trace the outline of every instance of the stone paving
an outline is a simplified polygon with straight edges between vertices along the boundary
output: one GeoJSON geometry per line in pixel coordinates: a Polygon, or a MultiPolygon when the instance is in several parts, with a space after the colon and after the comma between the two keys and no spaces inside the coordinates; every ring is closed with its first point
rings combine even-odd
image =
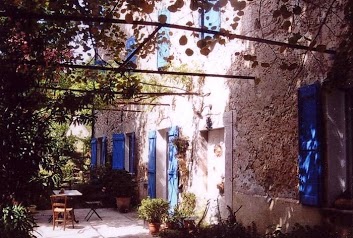
{"type": "Polygon", "coordinates": [[[36,221],[38,226],[35,230],[34,234],[39,238],[113,238],[117,237],[126,238],[149,238],[153,237],[149,233],[147,228],[143,221],[137,218],[137,214],[135,212],[121,213],[112,208],[102,208],[97,210],[103,220],[101,220],[94,214],[88,222],[84,219],[89,210],[90,209],[75,209],[76,218],[80,222],[75,224],[74,228],[72,228],[71,223],[67,225],[65,231],[64,231],[62,226],[56,227],[53,231],[52,223],[47,222],[51,215],[51,210],[38,211],[35,215],[36,221]]]}

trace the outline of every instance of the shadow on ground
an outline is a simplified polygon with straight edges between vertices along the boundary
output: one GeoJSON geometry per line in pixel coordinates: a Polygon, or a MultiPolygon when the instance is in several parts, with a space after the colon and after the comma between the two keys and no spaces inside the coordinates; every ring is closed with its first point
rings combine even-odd
{"type": "Polygon", "coordinates": [[[137,214],[135,212],[125,213],[120,213],[112,208],[103,208],[96,210],[102,218],[102,221],[94,214],[88,222],[84,219],[90,209],[76,209],[75,212],[76,218],[80,222],[75,224],[74,228],[72,228],[71,224],[66,226],[66,230],[63,230],[62,226],[57,227],[53,230],[52,223],[48,222],[51,216],[51,210],[40,211],[34,215],[38,226],[35,230],[35,235],[39,238],[88,238],[113,238],[117,237],[124,238],[149,238],[153,237],[149,233],[143,221],[137,218],[137,214]]]}

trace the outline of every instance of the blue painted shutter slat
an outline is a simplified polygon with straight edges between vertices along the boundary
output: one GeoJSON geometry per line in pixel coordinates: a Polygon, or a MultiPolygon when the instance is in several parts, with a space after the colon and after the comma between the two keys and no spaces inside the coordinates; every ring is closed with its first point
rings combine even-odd
{"type": "Polygon", "coordinates": [[[91,168],[92,168],[96,167],[97,163],[97,140],[96,138],[92,138],[91,141],[91,166],[90,164],[91,168]]]}
{"type": "MultiPolygon", "coordinates": [[[[219,31],[221,26],[221,13],[218,9],[218,11],[215,11],[213,8],[208,11],[204,13],[203,18],[203,26],[207,28],[209,30],[219,31]]],[[[208,36],[213,37],[214,35],[215,34],[203,33],[202,36],[203,34],[202,38],[206,38],[208,36]]],[[[213,0],[207,0],[213,4],[216,4],[217,1],[213,0]]]]}
{"type": "Polygon", "coordinates": [[[321,134],[322,130],[321,113],[320,86],[318,82],[314,84],[302,87],[298,91],[298,112],[299,124],[298,122],[299,129],[298,133],[299,137],[299,159],[298,163],[299,169],[299,194],[301,203],[305,205],[316,206],[320,206],[322,197],[322,151],[321,134]]]}
{"type": "MultiPolygon", "coordinates": [[[[136,48],[136,41],[134,36],[131,36],[131,37],[127,39],[126,44],[126,49],[127,53],[126,60],[129,57],[136,48]]],[[[135,66],[137,61],[137,56],[136,54],[128,61],[134,64],[135,66]]]]}
{"type": "Polygon", "coordinates": [[[156,131],[150,131],[149,134],[149,145],[148,164],[148,196],[151,198],[156,198],[156,131]]]}
{"type": "MultiPolygon", "coordinates": [[[[167,59],[170,55],[170,34],[169,36],[170,29],[166,27],[163,27],[159,30],[158,34],[157,43],[158,43],[157,47],[158,51],[157,52],[157,67],[158,69],[167,66],[168,63],[167,59]]],[[[163,9],[159,11],[158,15],[165,15],[167,18],[166,24],[170,22],[170,13],[168,9],[163,9]]]]}
{"type": "Polygon", "coordinates": [[[178,127],[175,126],[170,129],[168,133],[168,201],[170,204],[170,208],[172,212],[174,208],[177,204],[178,200],[178,161],[176,157],[177,151],[177,149],[173,142],[174,139],[178,137],[178,127]]]}
{"type": "Polygon", "coordinates": [[[105,135],[102,139],[102,144],[101,159],[101,165],[105,165],[106,161],[107,147],[107,138],[105,135]]]}
{"type": "Polygon", "coordinates": [[[113,149],[112,168],[115,169],[124,169],[125,154],[125,150],[124,146],[125,142],[125,138],[124,134],[113,134],[113,149]]]}
{"type": "Polygon", "coordinates": [[[135,168],[135,133],[132,133],[130,137],[129,138],[129,147],[130,145],[129,152],[129,160],[130,158],[129,165],[129,172],[132,173],[136,173],[135,168]]]}

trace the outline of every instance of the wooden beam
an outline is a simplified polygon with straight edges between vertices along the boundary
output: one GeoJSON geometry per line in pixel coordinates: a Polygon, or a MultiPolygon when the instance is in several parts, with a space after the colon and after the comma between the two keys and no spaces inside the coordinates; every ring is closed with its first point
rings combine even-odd
{"type": "MultiPolygon", "coordinates": [[[[104,90],[94,89],[90,90],[80,89],[75,89],[56,87],[38,86],[34,88],[47,90],[62,91],[68,91],[84,93],[101,94],[108,94],[110,93],[116,95],[122,95],[125,93],[119,92],[110,91],[104,90]]],[[[159,96],[170,96],[174,95],[178,96],[187,95],[194,95],[198,96],[201,94],[194,92],[185,92],[181,93],[175,92],[139,92],[134,95],[140,95],[159,96]]]]}
{"type": "Polygon", "coordinates": [[[271,40],[255,37],[246,36],[225,31],[224,32],[209,30],[208,29],[192,27],[174,24],[154,22],[144,21],[138,21],[126,22],[125,20],[110,18],[101,17],[81,16],[56,15],[52,15],[33,13],[25,11],[19,11],[14,14],[9,13],[5,11],[0,12],[0,16],[6,17],[19,18],[27,18],[48,21],[74,21],[86,23],[90,23],[94,22],[101,23],[112,23],[123,24],[140,25],[162,27],[166,27],[170,28],[203,33],[208,33],[222,36],[227,37],[230,39],[237,39],[266,44],[280,46],[289,47],[287,48],[306,50],[310,51],[321,52],[329,54],[335,54],[336,51],[328,49],[323,50],[319,48],[300,45],[293,44],[271,40]]]}
{"type": "MultiPolygon", "coordinates": [[[[82,69],[100,70],[107,71],[111,71],[119,73],[131,72],[149,74],[171,75],[195,76],[204,77],[216,77],[221,78],[236,79],[240,79],[255,80],[254,76],[231,75],[219,74],[200,73],[188,72],[166,71],[151,70],[137,69],[115,68],[103,66],[95,65],[89,65],[73,64],[63,63],[59,63],[54,65],[51,66],[53,66],[69,68],[82,69]]],[[[29,62],[29,61],[26,63],[33,64],[38,64],[34,61],[29,62]]],[[[43,65],[41,64],[38,63],[40,65],[43,65]]]]}
{"type": "Polygon", "coordinates": [[[170,104],[158,103],[150,103],[134,102],[116,102],[113,104],[118,105],[144,105],[159,106],[170,106],[170,104]]]}

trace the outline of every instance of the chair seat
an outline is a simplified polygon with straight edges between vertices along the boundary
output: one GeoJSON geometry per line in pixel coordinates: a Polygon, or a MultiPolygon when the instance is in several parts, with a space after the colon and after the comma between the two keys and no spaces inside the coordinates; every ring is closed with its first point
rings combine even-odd
{"type": "Polygon", "coordinates": [[[96,205],[97,206],[101,206],[102,204],[102,202],[100,201],[86,201],[85,203],[90,206],[96,205]]]}
{"type": "Polygon", "coordinates": [[[66,212],[70,212],[74,209],[72,208],[65,208],[67,209],[63,208],[54,208],[54,212],[62,213],[65,212],[66,209],[66,212]]]}
{"type": "Polygon", "coordinates": [[[101,216],[97,213],[97,209],[102,206],[102,202],[100,201],[86,201],[85,203],[89,206],[90,210],[89,211],[85,217],[85,218],[88,222],[89,220],[92,216],[94,214],[96,214],[97,217],[102,220],[101,216]]]}

